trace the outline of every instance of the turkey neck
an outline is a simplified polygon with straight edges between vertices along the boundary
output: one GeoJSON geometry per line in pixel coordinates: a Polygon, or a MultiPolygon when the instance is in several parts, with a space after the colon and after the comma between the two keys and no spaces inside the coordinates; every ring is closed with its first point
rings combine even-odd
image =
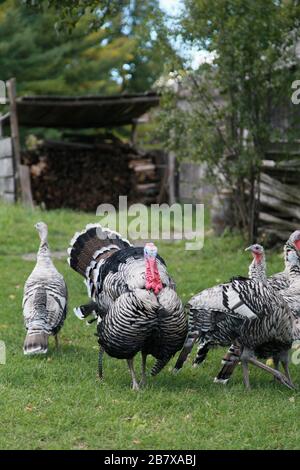
{"type": "Polygon", "coordinates": [[[37,264],[40,265],[52,265],[51,254],[48,242],[47,237],[45,238],[41,238],[41,240],[39,248],[37,255],[37,264]]]}
{"type": "Polygon", "coordinates": [[[267,282],[266,270],[266,266],[265,255],[263,254],[254,254],[254,257],[252,262],[249,267],[249,277],[257,281],[263,282],[267,282]]]}
{"type": "Polygon", "coordinates": [[[300,263],[299,261],[296,263],[290,264],[288,272],[289,276],[290,283],[290,287],[294,282],[300,283],[300,263]]]}
{"type": "Polygon", "coordinates": [[[288,277],[290,273],[290,269],[291,265],[289,261],[288,260],[288,249],[295,249],[288,243],[286,243],[284,247],[284,257],[285,269],[284,271],[288,277]]]}

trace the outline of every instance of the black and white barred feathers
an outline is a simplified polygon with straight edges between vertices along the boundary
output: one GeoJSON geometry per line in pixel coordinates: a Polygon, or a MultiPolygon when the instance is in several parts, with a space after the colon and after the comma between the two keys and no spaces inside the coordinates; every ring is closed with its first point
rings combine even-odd
{"type": "MultiPolygon", "coordinates": [[[[249,386],[249,379],[247,375],[247,365],[249,361],[273,374],[283,383],[289,387],[292,387],[288,369],[288,352],[295,337],[295,318],[285,299],[267,284],[263,270],[259,270],[261,279],[235,278],[230,283],[222,285],[222,309],[200,308],[194,309],[193,301],[189,303],[193,323],[184,348],[176,364],[175,369],[180,370],[196,339],[200,341],[200,348],[195,362],[201,362],[205,357],[210,347],[217,345],[224,346],[234,342],[240,346],[242,352],[241,359],[243,363],[244,378],[245,384],[249,386]],[[256,356],[262,358],[275,357],[283,363],[286,373],[286,377],[256,360],[256,356]]],[[[295,269],[296,259],[290,254],[288,258],[290,272],[295,269]]]]}
{"type": "MultiPolygon", "coordinates": [[[[267,279],[268,286],[280,292],[284,297],[295,316],[295,321],[294,325],[295,329],[299,327],[298,324],[300,320],[300,278],[296,276],[297,267],[295,263],[292,271],[290,274],[290,263],[289,259],[291,251],[296,255],[300,263],[300,258],[298,245],[300,238],[300,231],[296,229],[290,236],[283,248],[284,256],[285,268],[283,272],[278,273],[268,278],[267,279]]],[[[222,367],[214,381],[226,384],[230,378],[239,360],[240,352],[239,348],[235,345],[231,345],[231,346],[223,358],[222,363],[222,367]]],[[[249,273],[249,277],[259,279],[259,273],[254,270],[252,272],[250,265],[249,273]]],[[[252,267],[256,264],[253,259],[252,267]]]]}
{"type": "Polygon", "coordinates": [[[144,249],[132,245],[118,234],[97,224],[87,226],[83,232],[75,234],[69,249],[69,263],[72,268],[84,276],[89,295],[93,303],[79,308],[76,313],[84,317],[93,310],[98,317],[97,330],[100,345],[99,368],[102,375],[102,351],[118,359],[127,359],[132,377],[133,388],[138,388],[132,361],[135,355],[141,351],[143,356],[143,383],[147,355],[151,354],[157,359],[150,374],[155,375],[163,368],[175,353],[181,349],[187,333],[187,321],[182,304],[175,290],[174,284],[168,273],[164,260],[158,254],[156,257],[157,267],[163,288],[156,295],[152,289],[146,289],[144,249]]]}
{"type": "Polygon", "coordinates": [[[40,222],[34,225],[39,234],[41,242],[37,255],[37,261],[34,269],[28,278],[24,286],[23,307],[24,320],[27,331],[23,349],[25,355],[47,353],[49,335],[55,335],[57,345],[57,334],[63,325],[67,311],[67,288],[63,277],[57,270],[52,262],[51,255],[48,243],[48,229],[46,223],[40,222]]]}
{"type": "MultiPolygon", "coordinates": [[[[221,284],[204,290],[192,297],[187,304],[187,308],[189,312],[189,330],[187,340],[185,345],[186,359],[187,355],[192,349],[193,345],[199,340],[199,335],[200,329],[208,330],[212,327],[211,322],[219,322],[223,311],[224,315],[228,310],[223,301],[223,288],[228,284],[221,284]]],[[[257,244],[249,247],[245,250],[250,250],[260,256],[260,262],[256,263],[255,257],[249,267],[249,278],[255,277],[258,280],[265,282],[266,277],[265,270],[265,264],[263,248],[257,244]]],[[[205,344],[200,342],[200,344],[194,364],[200,364],[205,358],[208,350],[205,344]]],[[[230,362],[233,355],[235,358],[236,351],[233,345],[230,352],[230,362]]],[[[183,363],[178,362],[177,365],[181,367],[183,363]]],[[[180,355],[181,359],[183,359],[184,355],[180,355]]]]}

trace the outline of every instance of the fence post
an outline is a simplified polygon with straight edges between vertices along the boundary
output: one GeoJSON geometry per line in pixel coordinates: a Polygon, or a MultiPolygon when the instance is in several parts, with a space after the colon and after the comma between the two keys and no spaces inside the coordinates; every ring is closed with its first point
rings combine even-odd
{"type": "Polygon", "coordinates": [[[19,131],[16,97],[16,78],[12,78],[6,82],[10,109],[10,118],[11,134],[13,150],[14,173],[15,177],[15,183],[16,199],[21,201],[28,206],[33,207],[33,203],[31,189],[29,169],[25,165],[21,165],[21,155],[19,131]]]}

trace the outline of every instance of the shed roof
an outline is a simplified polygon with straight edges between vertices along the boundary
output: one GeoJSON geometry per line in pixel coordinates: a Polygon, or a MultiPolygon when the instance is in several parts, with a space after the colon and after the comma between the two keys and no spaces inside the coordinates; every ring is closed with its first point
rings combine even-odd
{"type": "Polygon", "coordinates": [[[159,104],[159,96],[153,92],[149,92],[144,94],[127,94],[111,96],[80,96],[76,97],[66,96],[29,96],[17,98],[17,109],[19,126],[57,128],[90,128],[120,126],[133,123],[139,117],[149,110],[150,108],[159,104]]]}

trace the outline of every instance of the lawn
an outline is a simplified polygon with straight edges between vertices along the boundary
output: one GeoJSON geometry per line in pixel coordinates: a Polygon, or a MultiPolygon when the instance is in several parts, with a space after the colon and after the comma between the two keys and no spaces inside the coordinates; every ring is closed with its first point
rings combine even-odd
{"type": "MultiPolygon", "coordinates": [[[[130,390],[130,379],[126,362],[105,356],[104,368],[105,380],[101,384],[97,379],[97,345],[93,325],[88,327],[72,314],[73,307],[87,300],[86,290],[81,277],[70,269],[65,259],[55,260],[56,266],[64,275],[69,288],[69,314],[61,333],[61,351],[54,351],[54,338],[50,338],[50,350],[47,357],[24,357],[22,351],[24,332],[21,304],[23,284],[34,265],[34,261],[23,260],[22,255],[37,251],[38,237],[32,225],[41,219],[48,223],[50,244],[53,251],[65,250],[75,231],[80,230],[88,223],[96,220],[96,216],[69,211],[33,212],[16,207],[0,205],[1,306],[0,339],[5,341],[7,350],[7,364],[0,366],[0,449],[269,449],[294,449],[299,447],[300,394],[273,383],[270,376],[256,369],[251,369],[252,391],[244,391],[239,367],[228,386],[214,384],[213,379],[218,371],[223,349],[214,350],[199,369],[192,368],[189,361],[176,377],[170,372],[175,359],[155,378],[150,378],[146,388],[137,393],[130,390]]],[[[246,275],[250,256],[243,251],[243,243],[239,237],[230,235],[219,238],[207,234],[204,249],[198,252],[185,251],[182,242],[159,243],[159,252],[167,261],[170,273],[176,280],[179,293],[185,301],[197,291],[223,281],[236,274],[246,275]]],[[[269,274],[281,270],[283,261],[279,252],[267,252],[269,274]]],[[[292,365],[292,375],[296,384],[300,386],[300,371],[292,365]]]]}

